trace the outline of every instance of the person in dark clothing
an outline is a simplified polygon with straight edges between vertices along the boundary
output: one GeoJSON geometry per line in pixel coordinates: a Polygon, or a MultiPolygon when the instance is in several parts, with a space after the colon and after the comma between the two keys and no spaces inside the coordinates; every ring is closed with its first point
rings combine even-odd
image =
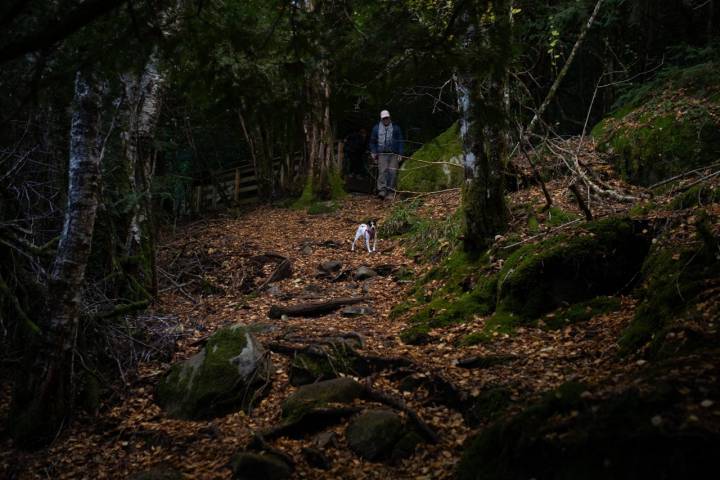
{"type": "Polygon", "coordinates": [[[392,123],[389,111],[383,110],[380,115],[381,121],[373,127],[370,142],[370,150],[374,161],[378,163],[378,171],[377,186],[378,196],[383,199],[387,197],[388,193],[395,190],[400,162],[404,149],[402,133],[399,126],[392,123]]]}
{"type": "Polygon", "coordinates": [[[365,166],[365,153],[367,150],[367,130],[362,128],[352,133],[345,139],[344,150],[347,160],[347,170],[350,175],[362,175],[366,173],[365,166]]]}

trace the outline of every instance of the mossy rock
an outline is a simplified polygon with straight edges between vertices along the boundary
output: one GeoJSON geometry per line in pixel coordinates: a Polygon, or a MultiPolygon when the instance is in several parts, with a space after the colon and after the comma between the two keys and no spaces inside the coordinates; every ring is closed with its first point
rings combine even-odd
{"type": "Polygon", "coordinates": [[[507,387],[493,387],[483,391],[475,398],[472,401],[467,409],[463,411],[463,416],[470,426],[475,426],[484,421],[494,420],[500,417],[512,403],[512,393],[507,387]]]}
{"type": "Polygon", "coordinates": [[[464,179],[464,170],[462,166],[462,147],[459,134],[459,127],[457,122],[434,139],[428,142],[403,163],[400,170],[398,180],[398,186],[400,190],[419,192],[426,192],[442,190],[461,186],[464,179]],[[444,162],[448,164],[434,164],[426,162],[444,162]]]}
{"type": "MultiPolygon", "coordinates": [[[[562,480],[577,479],[600,480],[611,479],[628,480],[670,478],[703,478],[716,469],[715,453],[720,446],[720,434],[699,422],[694,425],[682,422],[687,415],[681,390],[693,384],[690,378],[684,386],[662,381],[656,374],[645,380],[643,388],[631,387],[605,398],[597,399],[584,395],[585,388],[580,384],[565,385],[514,417],[496,422],[468,442],[456,472],[457,479],[510,480],[534,478],[540,480],[562,480]]],[[[693,392],[705,398],[708,393],[693,392]]]]}
{"type": "Polygon", "coordinates": [[[565,234],[534,244],[524,246],[509,257],[498,275],[497,298],[495,321],[490,323],[511,326],[528,323],[551,311],[564,305],[582,302],[597,296],[615,293],[629,284],[639,271],[650,245],[650,239],[643,232],[643,226],[625,218],[611,218],[589,223],[581,229],[571,234],[565,234]]]}
{"type": "Polygon", "coordinates": [[[272,369],[270,361],[262,346],[248,328],[242,325],[235,325],[219,330],[209,337],[205,346],[200,352],[189,359],[174,365],[157,386],[155,398],[157,402],[171,417],[187,419],[202,419],[221,416],[241,408],[247,410],[265,392],[272,369]]]}
{"type": "Polygon", "coordinates": [[[233,457],[229,463],[233,473],[232,480],[255,480],[259,479],[268,480],[283,480],[291,477],[293,468],[278,456],[270,454],[265,454],[249,452],[241,452],[233,457]]]}
{"type": "Polygon", "coordinates": [[[717,75],[718,67],[717,63],[707,63],[670,75],[663,84],[657,85],[653,91],[646,92],[594,128],[593,133],[598,142],[598,149],[608,154],[611,161],[622,177],[634,183],[648,186],[667,178],[715,162],[720,155],[720,83],[717,75]]]}
{"type": "Polygon", "coordinates": [[[393,448],[403,434],[403,422],[400,416],[391,411],[385,410],[369,410],[354,418],[346,429],[346,438],[350,449],[360,457],[373,461],[389,457],[393,448]]]}
{"type": "MultiPolygon", "coordinates": [[[[709,308],[713,308],[712,282],[717,284],[720,261],[712,249],[702,243],[679,248],[671,246],[662,246],[653,250],[642,267],[643,282],[640,294],[642,300],[636,311],[633,320],[623,333],[620,340],[621,349],[625,353],[630,353],[647,345],[649,356],[666,356],[672,352],[681,353],[698,347],[701,339],[693,334],[693,329],[688,330],[689,335],[677,336],[678,332],[684,330],[683,325],[695,324],[701,326],[712,320],[707,314],[709,308]]],[[[707,339],[706,343],[713,343],[712,339],[707,339]]]]}
{"type": "Polygon", "coordinates": [[[356,381],[348,377],[344,377],[302,386],[285,400],[282,405],[282,417],[288,423],[296,421],[315,408],[323,407],[331,403],[340,403],[347,404],[360,397],[364,391],[364,387],[356,381]]]}

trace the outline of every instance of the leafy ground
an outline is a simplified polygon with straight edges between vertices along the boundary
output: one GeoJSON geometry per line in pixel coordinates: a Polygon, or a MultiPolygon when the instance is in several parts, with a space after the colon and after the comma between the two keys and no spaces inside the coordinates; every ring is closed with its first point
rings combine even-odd
{"type": "MultiPolygon", "coordinates": [[[[407,316],[390,317],[391,308],[407,298],[414,279],[421,278],[432,266],[407,236],[381,238],[376,255],[348,249],[358,223],[370,218],[387,218],[411,202],[380,202],[370,197],[348,197],[335,213],[312,215],[292,209],[262,207],[234,216],[223,216],[192,223],[164,236],[158,264],[176,279],[179,271],[196,261],[202,266],[194,281],[180,288],[170,283],[153,309],[155,314],[176,317],[177,350],[172,361],[189,357],[199,349],[199,341],[218,328],[239,322],[257,326],[257,336],[265,345],[275,342],[295,343],[353,332],[363,338],[362,354],[386,357],[406,357],[421,367],[413,376],[418,386],[410,389],[396,369],[389,369],[366,379],[372,388],[401,399],[440,435],[438,445],[421,444],[411,458],[392,464],[367,462],[350,453],[344,437],[347,420],[329,428],[338,434],[339,443],[324,450],[332,463],[329,471],[312,468],[300,453],[314,438],[273,440],[272,446],[294,457],[296,478],[452,478],[467,438],[483,427],[503,408],[507,416],[518,412],[544,393],[570,381],[604,387],[586,394],[601,400],[604,392],[618,389],[652,366],[652,362],[635,355],[619,355],[618,339],[633,317],[637,302],[632,296],[617,296],[619,305],[582,321],[551,329],[553,314],[536,326],[521,327],[512,334],[498,332],[489,340],[472,346],[461,340],[483,329],[488,318],[480,316],[428,332],[432,340],[422,345],[405,345],[398,337],[407,325],[407,316]],[[305,298],[315,285],[321,300],[365,294],[376,313],[349,319],[335,313],[312,319],[295,318],[271,320],[267,314],[271,304],[293,304],[305,298]],[[253,294],[258,281],[248,277],[248,258],[272,251],[292,260],[293,275],[269,290],[253,294]],[[474,422],[466,423],[460,411],[443,404],[422,379],[445,379],[466,396],[498,404],[474,422]],[[395,271],[405,269],[405,275],[378,276],[362,282],[348,280],[333,282],[317,277],[319,263],[338,259],[345,268],[394,266],[395,271]],[[482,368],[464,368],[456,363],[469,357],[491,358],[482,368]]],[[[15,451],[9,439],[0,442],[0,478],[123,478],[157,465],[171,466],[188,478],[230,478],[229,459],[249,443],[253,433],[279,424],[280,402],[296,389],[288,381],[290,362],[286,355],[272,352],[275,374],[271,392],[250,414],[235,413],[210,421],[169,420],[151,398],[155,384],[172,362],[155,360],[140,364],[139,375],[128,378],[127,393],[105,400],[97,415],[83,414],[46,450],[33,453],[15,451]]],[[[512,233],[498,239],[498,248],[536,240],[581,217],[567,186],[570,178],[551,174],[563,168],[553,159],[543,163],[555,202],[553,212],[542,211],[543,197],[537,185],[511,194],[512,233]]],[[[446,221],[459,206],[459,192],[425,197],[416,212],[432,224],[446,221]]],[[[670,225],[679,241],[692,240],[693,207],[679,211],[671,209],[644,215],[670,225]]],[[[720,401],[687,398],[689,412],[698,400],[711,418],[720,418],[720,401]]],[[[606,202],[591,205],[596,216],[629,210],[630,206],[606,202]]],[[[608,167],[598,163],[595,171],[607,176],[610,185],[634,194],[639,191],[610,178],[608,167]]],[[[10,387],[4,384],[0,392],[0,417],[6,413],[10,387]]],[[[717,220],[718,204],[707,207],[717,220]]],[[[670,204],[670,198],[657,198],[651,202],[670,204]]]]}

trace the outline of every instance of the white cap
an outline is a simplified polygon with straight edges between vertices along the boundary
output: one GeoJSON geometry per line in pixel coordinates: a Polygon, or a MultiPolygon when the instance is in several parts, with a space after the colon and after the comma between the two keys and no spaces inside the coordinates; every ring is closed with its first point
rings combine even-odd
{"type": "Polygon", "coordinates": [[[382,119],[391,117],[390,116],[390,112],[387,110],[382,110],[380,114],[380,118],[382,119]]]}

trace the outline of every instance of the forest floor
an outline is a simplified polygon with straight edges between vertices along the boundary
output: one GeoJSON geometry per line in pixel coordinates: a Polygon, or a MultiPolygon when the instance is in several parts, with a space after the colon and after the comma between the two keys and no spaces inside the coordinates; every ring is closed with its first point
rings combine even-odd
{"type": "MultiPolygon", "coordinates": [[[[153,401],[153,388],[172,362],[188,358],[201,348],[201,340],[220,327],[241,323],[257,326],[257,336],[265,346],[275,342],[294,344],[352,333],[363,338],[359,353],[383,357],[407,357],[417,366],[414,376],[444,379],[472,398],[489,388],[504,387],[511,392],[509,413],[516,412],[543,393],[570,380],[604,384],[611,390],[616,383],[624,382],[647,363],[634,357],[618,357],[617,337],[632,317],[636,300],[621,296],[622,309],[556,330],[525,326],[514,335],[498,334],[493,341],[471,346],[460,346],[459,339],[482,328],[485,318],[432,330],[432,341],[422,345],[405,345],[398,336],[407,323],[389,318],[391,308],[406,298],[410,285],[406,278],[418,278],[432,266],[409,257],[402,237],[388,239],[382,237],[382,221],[398,203],[350,195],[335,213],[312,215],[292,209],[261,207],[233,216],[220,216],[186,225],[164,235],[158,264],[168,272],[185,262],[198,261],[203,265],[204,290],[168,288],[153,307],[154,314],[176,318],[177,350],[172,360],[142,362],[137,375],[128,381],[126,395],[105,404],[96,416],[82,415],[46,450],[33,453],[18,452],[6,441],[0,444],[0,478],[124,478],[157,465],[171,466],[188,478],[231,478],[228,460],[250,442],[254,433],[280,424],[281,402],[296,389],[289,382],[290,358],[282,353],[271,352],[274,376],[270,392],[249,414],[238,412],[208,421],[171,420],[153,401]],[[376,313],[347,319],[336,312],[317,318],[268,318],[271,304],[291,305],[309,297],[317,300],[364,295],[376,313]],[[271,252],[291,259],[294,274],[258,294],[248,293],[245,272],[248,258],[271,252]],[[380,270],[386,265],[411,272],[408,276],[379,275],[364,281],[347,280],[334,282],[317,277],[320,262],[341,261],[345,270],[366,266],[380,270]],[[380,218],[378,252],[369,255],[362,247],[351,253],[350,244],[358,225],[370,218],[380,218]],[[507,355],[510,361],[483,368],[462,368],[456,363],[465,357],[507,355]]],[[[279,438],[270,442],[295,460],[294,478],[361,479],[450,478],[459,459],[466,439],[477,430],[468,427],[461,413],[436,401],[427,387],[404,388],[395,368],[389,368],[362,380],[376,390],[405,401],[439,436],[438,444],[421,443],[412,457],[392,463],[368,462],[352,454],[345,442],[346,419],[327,429],[336,432],[338,442],[324,448],[331,465],[326,471],[309,466],[301,450],[313,442],[314,434],[301,439],[279,438]]],[[[460,201],[458,191],[425,197],[424,211],[439,221],[456,211],[460,201]]],[[[549,185],[558,203],[568,210],[577,212],[563,179],[549,185]]],[[[511,194],[511,204],[542,203],[538,187],[511,194]]],[[[7,407],[10,386],[4,385],[0,391],[0,417],[7,407]]],[[[596,213],[615,211],[615,206],[597,207],[596,213]]],[[[364,407],[373,403],[358,400],[364,407]]]]}

